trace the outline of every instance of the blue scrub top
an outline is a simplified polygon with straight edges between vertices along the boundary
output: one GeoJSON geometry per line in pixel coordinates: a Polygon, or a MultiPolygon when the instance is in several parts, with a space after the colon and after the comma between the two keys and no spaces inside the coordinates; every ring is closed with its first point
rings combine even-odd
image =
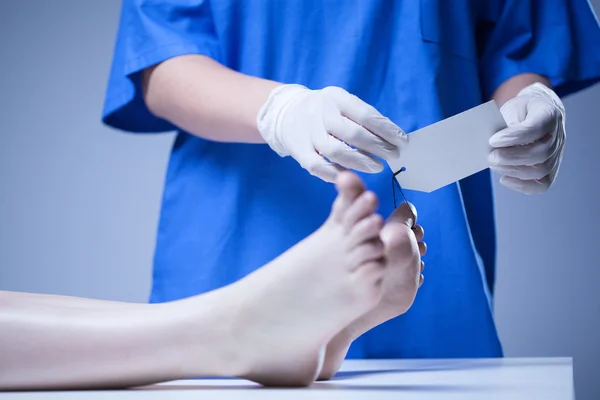
{"type": "MultiPolygon", "coordinates": [[[[183,54],[204,54],[239,72],[282,82],[302,84],[314,89],[332,85],[343,87],[378,109],[408,133],[489,100],[496,88],[505,80],[519,73],[532,72],[547,76],[559,95],[565,96],[600,80],[600,28],[587,0],[312,0],[290,1],[264,0],[124,0],[121,19],[103,114],[105,124],[130,132],[160,132],[178,130],[171,123],[154,117],[145,106],[140,87],[140,70],[183,54]]],[[[309,175],[291,157],[281,158],[266,145],[215,143],[178,131],[167,171],[155,256],[151,302],[162,302],[183,298],[230,284],[265,264],[314,231],[325,221],[335,196],[335,187],[309,175]]],[[[426,279],[411,310],[363,335],[351,347],[348,358],[493,357],[502,355],[490,300],[494,282],[495,256],[495,232],[492,183],[488,170],[429,194],[407,191],[407,198],[418,207],[419,221],[427,232],[426,279]]],[[[385,216],[393,210],[391,170],[377,175],[360,174],[367,184],[380,198],[380,212],[385,216]]]]}

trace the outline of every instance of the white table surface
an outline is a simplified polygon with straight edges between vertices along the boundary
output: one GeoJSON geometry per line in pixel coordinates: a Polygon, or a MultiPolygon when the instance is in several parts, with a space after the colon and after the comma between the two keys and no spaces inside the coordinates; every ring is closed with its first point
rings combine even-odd
{"type": "Polygon", "coordinates": [[[574,399],[574,388],[572,358],[506,358],[502,359],[420,360],[347,360],[334,380],[327,382],[318,382],[306,389],[267,389],[247,381],[234,379],[206,379],[169,382],[138,389],[115,391],[31,392],[13,393],[0,393],[0,400],[60,399],[103,400],[143,400],[166,399],[180,400],[197,399],[281,399],[285,400],[308,399],[356,399],[383,400],[387,399],[402,400],[425,399],[483,399],[488,400],[513,399],[574,399]]]}

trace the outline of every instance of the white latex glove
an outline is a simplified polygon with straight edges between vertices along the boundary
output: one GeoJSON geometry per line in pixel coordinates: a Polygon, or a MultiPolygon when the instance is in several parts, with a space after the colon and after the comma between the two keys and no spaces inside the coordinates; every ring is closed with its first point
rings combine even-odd
{"type": "Polygon", "coordinates": [[[566,140],[565,119],[565,109],[560,99],[551,89],[540,83],[534,83],[524,89],[514,98],[503,105],[500,110],[508,126],[491,137],[489,143],[494,149],[488,157],[491,169],[503,175],[500,180],[502,184],[511,189],[527,194],[542,193],[549,189],[554,181],[559,169],[566,140]]]}
{"type": "Polygon", "coordinates": [[[273,90],[267,101],[258,114],[257,123],[260,133],[268,145],[282,157],[291,156],[311,174],[329,182],[334,182],[337,174],[346,168],[369,173],[381,172],[384,166],[371,155],[386,159],[399,157],[399,146],[406,138],[406,134],[397,126],[371,106],[339,87],[328,87],[321,90],[312,90],[299,85],[283,85],[273,90]]]}

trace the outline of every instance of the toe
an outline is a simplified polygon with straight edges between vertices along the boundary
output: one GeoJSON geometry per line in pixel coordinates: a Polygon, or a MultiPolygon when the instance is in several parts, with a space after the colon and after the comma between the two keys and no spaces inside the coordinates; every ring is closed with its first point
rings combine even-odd
{"type": "Polygon", "coordinates": [[[380,237],[385,247],[385,253],[390,265],[408,267],[408,271],[413,271],[415,274],[413,279],[417,277],[417,273],[421,265],[420,252],[421,249],[411,229],[403,223],[391,223],[388,221],[381,231],[380,237]]]}
{"type": "Polygon", "coordinates": [[[363,193],[365,189],[364,185],[360,178],[356,174],[349,171],[343,171],[338,176],[336,180],[336,187],[338,191],[338,195],[335,200],[332,209],[332,216],[339,220],[357,197],[363,193]]]}
{"type": "Polygon", "coordinates": [[[417,219],[417,211],[413,204],[406,202],[402,202],[400,206],[395,209],[388,219],[389,222],[397,222],[402,223],[406,225],[411,228],[415,226],[417,219]]]}
{"type": "Polygon", "coordinates": [[[418,241],[422,241],[424,237],[424,230],[422,226],[420,225],[416,225],[413,229],[412,227],[413,233],[414,233],[417,240],[418,241]]]}
{"type": "Polygon", "coordinates": [[[388,218],[381,230],[380,236],[387,248],[405,247],[413,242],[414,242],[416,248],[417,241],[413,232],[406,223],[406,219],[394,219],[388,218]]]}
{"type": "Polygon", "coordinates": [[[368,262],[373,261],[379,261],[383,260],[384,254],[384,246],[380,239],[373,239],[354,248],[351,252],[352,259],[356,261],[355,265],[359,266],[363,265],[368,262]]]}
{"type": "Polygon", "coordinates": [[[350,247],[353,248],[357,246],[366,241],[378,238],[381,230],[383,226],[383,218],[378,214],[371,214],[371,215],[363,219],[353,226],[350,232],[350,247]]]}
{"type": "Polygon", "coordinates": [[[349,231],[361,220],[373,214],[377,208],[378,204],[377,196],[373,192],[365,191],[350,205],[342,218],[345,228],[349,231]]]}
{"type": "Polygon", "coordinates": [[[421,257],[425,255],[427,251],[427,246],[425,242],[418,242],[419,252],[421,257]]]}

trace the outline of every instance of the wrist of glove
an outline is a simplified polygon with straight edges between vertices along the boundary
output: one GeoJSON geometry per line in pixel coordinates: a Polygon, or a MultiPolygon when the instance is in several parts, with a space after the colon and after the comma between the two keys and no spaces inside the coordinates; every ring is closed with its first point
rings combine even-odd
{"type": "Polygon", "coordinates": [[[333,182],[338,173],[346,168],[369,173],[378,173],[384,168],[376,156],[385,160],[399,157],[399,147],[406,138],[406,134],[398,127],[371,106],[339,87],[330,87],[320,90],[312,90],[300,85],[283,85],[274,89],[257,115],[257,127],[265,142],[281,157],[291,156],[311,174],[329,182],[333,182]]]}
{"type": "Polygon", "coordinates": [[[271,92],[268,99],[259,112],[257,118],[257,124],[260,134],[269,146],[281,157],[290,156],[289,152],[283,143],[282,134],[282,123],[285,112],[294,102],[310,93],[309,89],[300,85],[284,85],[276,88],[271,92]]]}
{"type": "Polygon", "coordinates": [[[540,83],[535,83],[520,91],[517,96],[506,103],[500,110],[506,122],[508,127],[497,133],[489,140],[493,149],[488,158],[491,168],[502,175],[500,182],[508,188],[527,194],[542,193],[549,189],[555,180],[562,158],[566,141],[566,133],[565,124],[566,114],[564,106],[560,99],[551,89],[540,83]]]}

